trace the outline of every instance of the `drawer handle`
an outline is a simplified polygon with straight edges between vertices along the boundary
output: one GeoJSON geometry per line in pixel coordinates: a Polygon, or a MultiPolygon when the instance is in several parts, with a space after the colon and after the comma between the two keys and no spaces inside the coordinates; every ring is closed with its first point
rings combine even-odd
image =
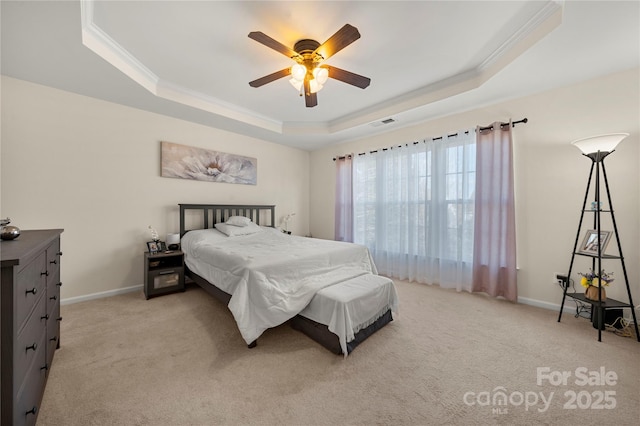
{"type": "Polygon", "coordinates": [[[47,271],[44,272],[43,273],[42,271],[41,276],[44,275],[49,276],[49,272],[47,271]]]}
{"type": "Polygon", "coordinates": [[[34,296],[37,292],[37,287],[36,289],[35,287],[30,290],[26,290],[25,293],[26,294],[32,293],[34,296]]]}
{"type": "Polygon", "coordinates": [[[56,320],[60,322],[60,320],[61,322],[63,318],[62,317],[58,317],[56,320]]]}
{"type": "Polygon", "coordinates": [[[35,415],[37,411],[37,407],[35,406],[34,405],[32,409],[25,412],[25,416],[26,415],[32,414],[35,415]]]}
{"type": "Polygon", "coordinates": [[[49,340],[54,342],[57,341],[57,336],[55,336],[50,339],[49,340]]]}
{"type": "Polygon", "coordinates": [[[56,285],[56,286],[61,287],[62,286],[62,282],[58,282],[56,285]]]}
{"type": "Polygon", "coordinates": [[[38,344],[34,343],[31,345],[26,347],[25,351],[31,350],[35,350],[34,351],[37,349],[37,345],[38,344]]]}
{"type": "Polygon", "coordinates": [[[63,253],[60,251],[56,253],[56,255],[61,256],[62,256],[63,253]]]}
{"type": "Polygon", "coordinates": [[[53,265],[57,264],[57,260],[53,259],[55,260],[50,261],[50,264],[55,264],[53,265]]]}
{"type": "Polygon", "coordinates": [[[169,270],[171,271],[165,271],[159,272],[158,276],[159,275],[166,275],[173,274],[176,272],[173,270],[169,270]]]}
{"type": "Polygon", "coordinates": [[[49,315],[47,314],[43,315],[45,316],[41,316],[41,320],[43,319],[47,320],[49,319],[49,315]]]}
{"type": "Polygon", "coordinates": [[[57,296],[55,295],[52,296],[48,299],[53,300],[55,300],[53,301],[57,300],[57,296]]]}
{"type": "Polygon", "coordinates": [[[49,369],[49,368],[48,364],[45,364],[44,366],[39,369],[41,370],[45,370],[45,371],[49,369]]]}

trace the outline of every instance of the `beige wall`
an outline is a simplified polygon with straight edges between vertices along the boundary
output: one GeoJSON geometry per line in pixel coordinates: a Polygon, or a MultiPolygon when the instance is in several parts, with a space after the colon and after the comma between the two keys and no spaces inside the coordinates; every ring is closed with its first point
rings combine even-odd
{"type": "MultiPolygon", "coordinates": [[[[519,276],[519,296],[532,303],[550,307],[559,303],[561,291],[550,283],[554,272],[567,272],[590,162],[568,143],[577,138],[612,132],[632,133],[606,161],[627,267],[636,302],[640,303],[639,273],[640,247],[640,178],[639,171],[640,70],[636,69],[588,82],[490,106],[309,153],[215,129],[5,77],[2,77],[2,121],[0,217],[9,216],[22,229],[63,227],[63,300],[143,284],[142,258],[150,224],[157,228],[161,235],[178,230],[178,203],[276,203],[279,218],[289,212],[298,213],[290,226],[296,234],[310,233],[319,238],[333,238],[334,156],[350,152],[358,152],[421,139],[500,120],[529,118],[529,123],[515,127],[515,143],[519,276]],[[159,177],[160,144],[164,140],[258,158],[258,186],[209,183],[159,177]]],[[[610,264],[618,280],[608,290],[610,296],[626,300],[620,267],[610,264]]],[[[587,270],[584,261],[573,270],[587,270]]]]}
{"type": "Polygon", "coordinates": [[[143,281],[143,253],[150,235],[147,226],[154,225],[162,238],[169,232],[178,232],[178,203],[229,203],[276,204],[278,218],[292,212],[298,213],[288,227],[301,236],[308,232],[308,175],[309,153],[251,138],[2,76],[1,217],[10,216],[13,224],[23,229],[63,228],[62,299],[66,299],[141,285],[143,281]],[[160,144],[162,140],[258,158],[258,184],[254,186],[204,182],[160,177],[160,144]]]}
{"type": "MultiPolygon", "coordinates": [[[[628,71],[525,98],[504,102],[380,135],[316,151],[311,154],[310,201],[310,230],[315,237],[333,238],[333,217],[335,185],[333,156],[352,152],[356,153],[441,135],[445,133],[502,120],[528,118],[530,123],[515,127],[515,169],[517,208],[517,233],[519,273],[519,296],[532,303],[549,307],[560,303],[561,290],[550,283],[554,273],[568,271],[590,164],[570,142],[576,139],[605,133],[626,132],[631,134],[606,161],[614,206],[631,285],[636,304],[640,303],[639,251],[640,235],[639,225],[640,185],[639,165],[640,69],[628,71]]],[[[605,269],[614,271],[616,283],[608,289],[609,296],[627,301],[622,272],[618,262],[609,261],[605,269]]],[[[579,258],[573,271],[585,271],[590,266],[584,258],[579,258]]]]}

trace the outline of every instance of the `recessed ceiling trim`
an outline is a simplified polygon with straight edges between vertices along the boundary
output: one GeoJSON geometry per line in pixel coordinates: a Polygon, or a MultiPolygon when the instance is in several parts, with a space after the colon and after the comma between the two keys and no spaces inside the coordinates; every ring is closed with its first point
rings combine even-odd
{"type": "Polygon", "coordinates": [[[154,73],[141,63],[93,22],[94,8],[93,1],[81,1],[82,43],[101,57],[149,91],[154,92],[159,79],[154,73]]]}
{"type": "Polygon", "coordinates": [[[161,79],[97,25],[94,21],[94,0],[81,0],[81,13],[82,43],[91,50],[150,92],[158,97],[183,104],[274,132],[283,134],[283,122],[260,116],[248,110],[242,110],[236,106],[161,79]]]}
{"type": "Polygon", "coordinates": [[[562,20],[563,2],[549,1],[533,16],[477,66],[461,73],[441,80],[365,109],[331,121],[310,124],[302,122],[283,122],[260,115],[254,112],[162,79],[149,69],[96,24],[94,20],[94,0],[80,0],[81,8],[82,40],[83,44],[140,85],[156,96],[266,130],[280,134],[333,134],[356,128],[387,117],[396,115],[478,88],[559,25],[562,20]]]}
{"type": "Polygon", "coordinates": [[[456,75],[441,80],[421,88],[348,116],[332,121],[328,126],[331,133],[337,132],[379,120],[384,117],[395,115],[478,88],[536,43],[546,36],[562,22],[563,3],[552,1],[546,4],[543,8],[476,67],[456,75]]]}
{"type": "Polygon", "coordinates": [[[483,70],[490,68],[500,62],[499,69],[501,69],[519,56],[561,24],[563,13],[563,2],[552,1],[545,4],[545,6],[522,26],[508,39],[485,59],[477,68],[483,70]]]}
{"type": "Polygon", "coordinates": [[[294,135],[299,134],[307,134],[311,132],[315,134],[330,134],[329,130],[325,122],[310,123],[306,122],[284,122],[283,133],[288,134],[294,135]]]}
{"type": "Polygon", "coordinates": [[[252,125],[281,134],[283,133],[283,126],[281,122],[266,117],[262,117],[250,111],[241,109],[237,106],[206,95],[201,92],[196,91],[177,85],[165,80],[159,80],[156,86],[155,95],[159,97],[185,105],[252,125]]]}

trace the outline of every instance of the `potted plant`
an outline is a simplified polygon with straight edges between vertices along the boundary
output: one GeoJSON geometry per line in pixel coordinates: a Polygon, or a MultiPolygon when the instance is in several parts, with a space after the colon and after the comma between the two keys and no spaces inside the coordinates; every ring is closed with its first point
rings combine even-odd
{"type": "Polygon", "coordinates": [[[605,301],[606,299],[606,292],[604,287],[608,286],[611,282],[615,281],[612,277],[613,273],[607,273],[603,268],[600,275],[596,273],[591,269],[586,273],[578,273],[578,275],[582,276],[580,283],[585,289],[585,298],[596,301],[598,300],[605,301]]]}

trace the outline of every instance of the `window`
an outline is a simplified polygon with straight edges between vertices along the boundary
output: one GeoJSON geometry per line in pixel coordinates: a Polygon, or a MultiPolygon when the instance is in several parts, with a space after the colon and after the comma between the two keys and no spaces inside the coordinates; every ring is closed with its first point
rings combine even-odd
{"type": "Polygon", "coordinates": [[[451,268],[457,268],[456,278],[462,270],[469,274],[473,256],[474,202],[476,153],[475,132],[464,132],[437,140],[430,140],[399,148],[390,149],[356,157],[353,164],[353,202],[354,242],[368,246],[381,273],[397,277],[442,284],[451,268]]]}

